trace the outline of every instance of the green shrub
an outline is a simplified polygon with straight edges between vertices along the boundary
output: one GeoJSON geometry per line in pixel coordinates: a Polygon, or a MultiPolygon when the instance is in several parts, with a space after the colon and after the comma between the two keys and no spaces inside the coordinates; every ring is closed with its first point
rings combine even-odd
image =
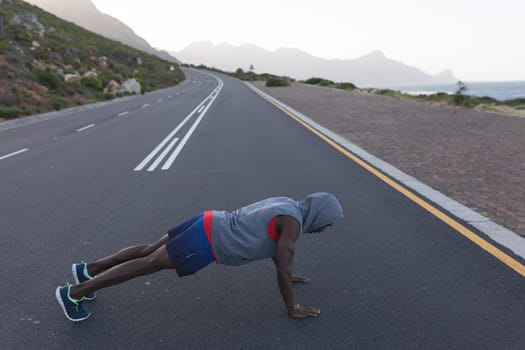
{"type": "Polygon", "coordinates": [[[8,41],[4,39],[0,36],[0,52],[7,52],[9,50],[10,46],[8,41]]]}
{"type": "Polygon", "coordinates": [[[33,62],[27,61],[24,62],[25,67],[31,71],[33,71],[34,67],[32,63],[33,62]]]}
{"type": "Polygon", "coordinates": [[[39,83],[53,90],[56,90],[62,87],[62,78],[55,72],[49,68],[44,69],[46,70],[37,69],[35,70],[35,74],[39,83]]]}
{"type": "Polygon", "coordinates": [[[94,91],[92,97],[94,101],[98,101],[99,100],[104,99],[104,93],[100,91],[94,91]]]}
{"type": "Polygon", "coordinates": [[[271,77],[273,78],[269,78],[266,82],[266,86],[269,87],[282,87],[289,86],[289,82],[286,80],[281,78],[275,77],[271,77]]]}
{"type": "Polygon", "coordinates": [[[468,96],[459,93],[455,93],[453,99],[455,105],[462,106],[466,105],[468,97],[468,96]]]}
{"type": "Polygon", "coordinates": [[[75,60],[72,65],[73,65],[73,69],[77,71],[81,69],[82,67],[82,63],[80,61],[76,60],[75,60]]]}
{"type": "Polygon", "coordinates": [[[133,69],[130,67],[118,62],[112,61],[110,61],[109,64],[110,68],[112,69],[115,74],[118,74],[125,77],[131,77],[133,74],[133,69]]]}
{"type": "Polygon", "coordinates": [[[86,89],[79,84],[81,83],[77,81],[74,81],[64,84],[64,93],[68,96],[73,96],[77,94],[82,94],[82,89],[86,89]]]}
{"type": "Polygon", "coordinates": [[[396,91],[388,89],[379,89],[375,91],[376,94],[384,96],[396,96],[399,94],[396,91]]]}
{"type": "Polygon", "coordinates": [[[117,74],[110,70],[104,70],[98,74],[98,78],[102,81],[103,85],[103,86],[107,86],[112,79],[120,84],[123,80],[121,75],[117,74]]]}
{"type": "Polygon", "coordinates": [[[24,113],[24,110],[18,107],[4,107],[0,106],[0,117],[3,118],[9,119],[14,118],[16,118],[20,116],[24,113]]]}
{"type": "Polygon", "coordinates": [[[20,24],[16,24],[18,25],[10,25],[6,27],[6,34],[9,39],[25,44],[31,44],[33,39],[30,32],[26,29],[24,25],[20,24]]]}
{"type": "Polygon", "coordinates": [[[525,98],[517,98],[513,99],[504,101],[505,103],[506,104],[512,106],[518,106],[525,105],[525,98]]]}
{"type": "Polygon", "coordinates": [[[343,83],[338,83],[334,86],[338,89],[349,90],[355,90],[357,88],[354,84],[345,82],[343,83]]]}
{"type": "Polygon", "coordinates": [[[103,88],[103,84],[101,80],[97,77],[93,76],[88,76],[90,77],[83,77],[81,80],[81,84],[86,87],[88,87],[96,91],[101,91],[103,88]]]}
{"type": "Polygon", "coordinates": [[[48,57],[47,51],[43,48],[41,47],[37,47],[33,52],[33,56],[35,59],[44,60],[48,57]]]}
{"type": "Polygon", "coordinates": [[[307,84],[315,85],[319,84],[322,79],[321,78],[313,77],[308,79],[304,82],[307,84]]]}
{"type": "Polygon", "coordinates": [[[65,107],[67,107],[69,104],[68,100],[65,98],[61,96],[53,96],[50,101],[51,103],[51,104],[55,110],[60,110],[65,107]]]}
{"type": "Polygon", "coordinates": [[[320,85],[326,87],[333,86],[337,85],[334,82],[326,79],[315,77],[314,77],[305,81],[305,83],[313,85],[320,85]]]}

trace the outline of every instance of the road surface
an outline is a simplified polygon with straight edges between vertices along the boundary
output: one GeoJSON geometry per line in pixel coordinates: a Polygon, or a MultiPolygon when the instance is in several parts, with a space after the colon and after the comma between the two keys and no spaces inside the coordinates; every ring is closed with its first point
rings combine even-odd
{"type": "Polygon", "coordinates": [[[187,80],[178,86],[65,116],[0,131],[0,260],[1,266],[0,349],[270,349],[522,349],[525,345],[525,282],[522,276],[337,150],[238,81],[222,75],[186,70],[187,80]],[[299,238],[293,270],[313,279],[309,285],[295,286],[296,302],[321,308],[321,315],[314,319],[288,320],[277,286],[272,260],[255,262],[241,267],[210,266],[195,275],[181,279],[172,271],[164,271],[100,291],[95,301],[86,304],[92,315],[89,320],[76,324],[66,320],[54,297],[55,287],[71,280],[70,263],[101,258],[125,246],[150,242],[186,218],[206,209],[232,209],[269,196],[287,196],[299,199],[316,190],[336,193],[345,211],[345,218],[321,235],[305,235],[299,238]]]}

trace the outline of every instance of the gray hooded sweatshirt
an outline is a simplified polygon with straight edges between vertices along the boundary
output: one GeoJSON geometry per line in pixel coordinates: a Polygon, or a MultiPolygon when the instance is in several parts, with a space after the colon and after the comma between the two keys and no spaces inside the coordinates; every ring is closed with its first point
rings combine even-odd
{"type": "Polygon", "coordinates": [[[277,242],[271,239],[268,233],[268,225],[274,216],[287,215],[296,219],[300,225],[300,232],[305,233],[314,231],[332,223],[343,217],[343,211],[338,201],[334,195],[327,193],[320,192],[309,195],[303,201],[298,201],[285,197],[270,198],[254,203],[231,212],[223,211],[212,211],[212,247],[218,263],[229,265],[241,265],[256,260],[277,256],[277,242]]]}

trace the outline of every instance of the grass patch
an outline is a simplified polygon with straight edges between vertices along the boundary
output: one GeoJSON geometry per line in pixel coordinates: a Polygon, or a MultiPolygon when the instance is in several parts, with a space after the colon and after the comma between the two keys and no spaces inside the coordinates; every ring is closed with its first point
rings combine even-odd
{"type": "Polygon", "coordinates": [[[288,81],[285,79],[274,77],[270,78],[266,81],[266,86],[269,87],[285,87],[290,85],[288,81]]]}
{"type": "Polygon", "coordinates": [[[50,102],[52,106],[55,110],[60,110],[68,106],[69,104],[69,100],[61,96],[53,96],[52,98],[51,96],[50,102]]]}
{"type": "Polygon", "coordinates": [[[0,116],[1,118],[10,119],[16,118],[24,114],[25,111],[22,108],[18,107],[4,107],[0,106],[0,116]]]}
{"type": "Polygon", "coordinates": [[[304,83],[312,85],[316,85],[344,90],[351,91],[357,89],[357,87],[352,83],[347,82],[343,82],[337,83],[330,80],[325,79],[317,77],[313,77],[304,81],[304,83]]]}

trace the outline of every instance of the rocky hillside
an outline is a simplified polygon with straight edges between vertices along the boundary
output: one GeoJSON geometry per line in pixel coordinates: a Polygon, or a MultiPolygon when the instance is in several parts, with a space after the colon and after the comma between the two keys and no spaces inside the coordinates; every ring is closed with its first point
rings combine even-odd
{"type": "Polygon", "coordinates": [[[139,93],[174,85],[183,80],[184,76],[178,65],[90,32],[72,23],[63,20],[34,6],[19,0],[0,0],[0,119],[14,118],[112,98],[123,95],[139,93]]]}
{"type": "Polygon", "coordinates": [[[54,14],[60,18],[70,21],[88,30],[106,37],[120,42],[124,44],[155,55],[163,59],[179,63],[177,59],[166,52],[154,49],[147,41],[139,36],[128,26],[114,17],[100,12],[91,0],[24,0],[27,2],[37,6],[46,11],[54,14]]]}

